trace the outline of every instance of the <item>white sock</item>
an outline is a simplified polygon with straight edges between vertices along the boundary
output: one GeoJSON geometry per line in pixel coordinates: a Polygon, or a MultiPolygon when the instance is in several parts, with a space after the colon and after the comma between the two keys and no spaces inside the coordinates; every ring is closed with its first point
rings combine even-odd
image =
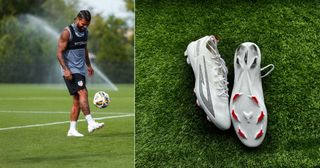
{"type": "Polygon", "coordinates": [[[87,120],[88,124],[92,124],[96,122],[94,120],[91,115],[92,114],[89,114],[85,116],[86,120],[87,120]]]}
{"type": "Polygon", "coordinates": [[[74,121],[70,121],[70,130],[76,130],[76,123],[78,122],[74,121]]]}

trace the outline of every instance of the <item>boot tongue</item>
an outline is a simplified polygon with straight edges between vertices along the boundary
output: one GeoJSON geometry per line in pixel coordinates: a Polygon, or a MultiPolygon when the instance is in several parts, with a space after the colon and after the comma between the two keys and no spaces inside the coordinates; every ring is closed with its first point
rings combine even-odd
{"type": "Polygon", "coordinates": [[[214,43],[218,43],[218,42],[220,38],[217,36],[211,35],[210,38],[214,43]]]}
{"type": "Polygon", "coordinates": [[[214,58],[215,57],[217,56],[219,52],[218,51],[217,44],[217,40],[213,37],[215,36],[211,36],[209,40],[207,42],[206,47],[210,52],[210,53],[214,54],[214,58]]]}

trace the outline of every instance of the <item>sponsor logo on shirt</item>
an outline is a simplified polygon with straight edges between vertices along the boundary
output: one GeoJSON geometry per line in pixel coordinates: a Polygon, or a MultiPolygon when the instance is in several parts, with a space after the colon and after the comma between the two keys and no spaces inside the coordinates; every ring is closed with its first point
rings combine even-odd
{"type": "Polygon", "coordinates": [[[85,41],[81,41],[80,42],[76,42],[73,44],[77,46],[78,45],[84,45],[88,43],[85,41]]]}

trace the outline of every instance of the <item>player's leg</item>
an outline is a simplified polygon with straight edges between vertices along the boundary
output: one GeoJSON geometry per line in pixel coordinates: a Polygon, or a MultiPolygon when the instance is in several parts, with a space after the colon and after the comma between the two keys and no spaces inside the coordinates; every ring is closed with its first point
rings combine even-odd
{"type": "Polygon", "coordinates": [[[81,137],[84,136],[78,132],[76,128],[76,124],[79,116],[80,111],[80,107],[79,96],[80,95],[77,94],[73,95],[73,103],[70,114],[70,127],[68,132],[68,136],[72,136],[81,137]]]}
{"type": "Polygon", "coordinates": [[[90,110],[89,104],[88,101],[88,93],[86,88],[82,89],[77,92],[79,96],[79,101],[80,107],[88,123],[88,131],[91,132],[95,131],[95,130],[103,127],[104,125],[104,123],[99,123],[94,120],[91,115],[90,110]]]}
{"type": "Polygon", "coordinates": [[[77,92],[79,96],[79,104],[82,111],[85,116],[90,115],[90,109],[88,101],[88,93],[86,88],[82,89],[77,92]]]}
{"type": "Polygon", "coordinates": [[[70,115],[70,121],[77,121],[79,116],[80,110],[79,95],[77,94],[75,95],[73,95],[73,103],[70,115]]]}

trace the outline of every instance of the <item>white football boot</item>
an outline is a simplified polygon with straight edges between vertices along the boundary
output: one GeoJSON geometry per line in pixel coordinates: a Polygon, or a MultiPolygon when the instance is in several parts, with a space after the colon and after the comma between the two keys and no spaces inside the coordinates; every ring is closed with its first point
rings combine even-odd
{"type": "Polygon", "coordinates": [[[206,36],[190,43],[187,48],[185,52],[185,56],[187,56],[187,63],[191,65],[194,72],[195,78],[195,86],[194,91],[197,98],[196,103],[205,111],[208,120],[214,123],[218,128],[222,130],[226,130],[230,128],[231,124],[229,110],[227,72],[228,74],[227,68],[224,61],[221,57],[218,51],[217,45],[218,41],[215,36],[211,35],[212,36],[206,36]]]}
{"type": "Polygon", "coordinates": [[[88,132],[91,133],[98,129],[102,128],[103,126],[104,128],[104,123],[92,122],[94,123],[88,124],[88,132]]]}
{"type": "Polygon", "coordinates": [[[262,142],[266,134],[267,124],[267,110],[264,103],[264,99],[262,86],[261,79],[269,74],[274,69],[274,65],[271,64],[261,69],[260,68],[261,59],[261,55],[259,47],[255,44],[250,42],[243,43],[236,49],[234,59],[234,84],[231,97],[230,104],[230,113],[232,122],[237,135],[243,144],[249,147],[254,147],[259,146],[262,142]],[[265,75],[261,76],[261,71],[269,67],[272,67],[265,75]]]}
{"type": "Polygon", "coordinates": [[[72,137],[83,137],[84,135],[80,133],[75,129],[69,129],[68,134],[67,132],[67,136],[72,137]]]}

